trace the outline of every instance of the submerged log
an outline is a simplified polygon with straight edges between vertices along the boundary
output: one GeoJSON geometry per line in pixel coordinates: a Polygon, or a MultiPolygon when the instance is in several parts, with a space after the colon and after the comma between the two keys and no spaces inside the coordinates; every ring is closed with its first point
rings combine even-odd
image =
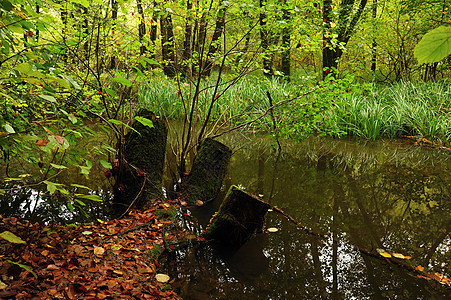
{"type": "Polygon", "coordinates": [[[267,211],[271,206],[255,197],[248,194],[235,186],[231,186],[217,213],[213,217],[209,225],[206,230],[205,237],[213,240],[223,245],[235,247],[239,247],[245,243],[255,232],[263,227],[264,217],[267,211]]]}
{"type": "Polygon", "coordinates": [[[194,204],[198,199],[204,203],[212,201],[217,197],[220,191],[227,169],[231,156],[231,150],[223,144],[210,138],[206,138],[199,146],[198,151],[189,175],[184,182],[182,187],[185,191],[189,200],[190,204],[194,204]]]}
{"type": "Polygon", "coordinates": [[[114,187],[114,205],[119,208],[122,207],[127,208],[130,206],[141,207],[145,206],[148,198],[154,198],[160,196],[161,192],[160,188],[163,174],[166,148],[166,143],[168,130],[164,122],[156,118],[154,114],[150,111],[142,108],[136,115],[144,122],[135,121],[132,125],[133,130],[131,130],[124,136],[125,144],[123,150],[123,159],[121,159],[114,187]],[[152,121],[153,126],[149,124],[145,125],[148,120],[152,121]]]}

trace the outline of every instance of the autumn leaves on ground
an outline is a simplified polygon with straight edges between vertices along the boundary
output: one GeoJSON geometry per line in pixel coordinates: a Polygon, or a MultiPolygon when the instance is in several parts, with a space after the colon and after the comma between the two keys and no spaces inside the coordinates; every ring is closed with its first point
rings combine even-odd
{"type": "Polygon", "coordinates": [[[63,226],[34,224],[14,217],[4,218],[0,215],[0,232],[4,235],[9,234],[8,239],[0,238],[0,299],[180,299],[171,289],[171,280],[164,274],[159,274],[159,265],[156,258],[161,251],[171,247],[171,241],[176,239],[174,230],[168,231],[172,221],[158,217],[173,206],[157,200],[150,209],[139,212],[131,212],[126,218],[111,220],[107,222],[99,221],[93,224],[63,226]]]}

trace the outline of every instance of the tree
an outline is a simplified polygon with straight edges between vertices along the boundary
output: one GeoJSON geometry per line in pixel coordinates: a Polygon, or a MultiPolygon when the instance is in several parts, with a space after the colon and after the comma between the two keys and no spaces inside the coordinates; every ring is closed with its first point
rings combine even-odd
{"type": "Polygon", "coordinates": [[[333,11],[334,12],[332,0],[323,0],[323,22],[324,20],[323,38],[324,42],[322,54],[323,52],[323,78],[337,69],[339,61],[343,54],[347,43],[354,33],[354,31],[367,3],[367,0],[342,0],[339,5],[337,10],[338,14],[338,18],[334,17],[333,11]]]}

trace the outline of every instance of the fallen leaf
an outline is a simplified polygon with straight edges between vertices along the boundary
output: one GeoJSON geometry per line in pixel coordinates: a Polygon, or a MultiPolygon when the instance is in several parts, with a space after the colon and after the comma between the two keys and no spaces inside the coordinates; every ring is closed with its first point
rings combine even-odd
{"type": "Polygon", "coordinates": [[[43,250],[41,253],[41,255],[46,256],[50,253],[49,252],[48,250],[43,250]]]}
{"type": "Polygon", "coordinates": [[[278,229],[273,227],[271,227],[267,229],[268,232],[273,233],[278,231],[278,229]]]}
{"type": "Polygon", "coordinates": [[[38,139],[36,142],[36,144],[38,147],[45,146],[48,144],[48,140],[42,139],[38,139]]]}
{"type": "Polygon", "coordinates": [[[380,255],[386,258],[391,258],[392,257],[389,253],[385,252],[382,252],[378,254],[380,254],[380,255]]]}
{"type": "Polygon", "coordinates": [[[180,201],[180,205],[185,207],[186,206],[188,205],[186,201],[182,200],[180,201]]]}
{"type": "Polygon", "coordinates": [[[196,200],[196,202],[195,202],[197,206],[203,206],[204,204],[204,202],[200,200],[196,200]]]}
{"type": "Polygon", "coordinates": [[[153,269],[149,267],[138,267],[137,269],[139,273],[144,274],[149,273],[153,273],[153,269]]]}
{"type": "Polygon", "coordinates": [[[7,285],[1,281],[0,282],[0,290],[6,289],[7,287],[7,285]]]}
{"type": "Polygon", "coordinates": [[[155,277],[158,282],[165,283],[169,281],[170,277],[168,275],[164,274],[159,273],[161,274],[156,274],[156,276],[155,277]]]}
{"type": "Polygon", "coordinates": [[[53,264],[51,264],[47,266],[47,270],[58,270],[61,269],[57,266],[53,264]]]}
{"type": "Polygon", "coordinates": [[[122,245],[118,244],[114,244],[116,245],[111,246],[111,250],[113,251],[117,251],[121,249],[122,247],[122,245]]]}
{"type": "Polygon", "coordinates": [[[54,136],[56,141],[60,144],[63,145],[65,141],[64,137],[60,136],[54,136]]]}
{"type": "Polygon", "coordinates": [[[5,231],[1,233],[0,232],[0,237],[1,237],[11,243],[22,244],[26,244],[26,242],[22,240],[22,239],[11,232],[9,231],[5,231]]]}
{"type": "Polygon", "coordinates": [[[101,255],[102,257],[105,251],[105,249],[101,247],[95,247],[94,249],[94,253],[95,255],[100,257],[101,255]]]}
{"type": "Polygon", "coordinates": [[[420,265],[416,267],[415,266],[415,270],[417,270],[421,272],[425,271],[424,270],[424,267],[420,265]]]}
{"type": "Polygon", "coordinates": [[[411,256],[404,256],[403,254],[397,253],[392,253],[392,256],[399,259],[411,259],[411,256]]]}

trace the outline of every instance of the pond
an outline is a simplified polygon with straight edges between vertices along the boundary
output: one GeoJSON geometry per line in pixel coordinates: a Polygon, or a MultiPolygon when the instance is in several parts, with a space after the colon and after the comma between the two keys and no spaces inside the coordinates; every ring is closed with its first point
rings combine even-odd
{"type": "MultiPolygon", "coordinates": [[[[278,232],[258,234],[237,251],[229,253],[226,249],[213,249],[209,246],[193,247],[171,254],[165,265],[165,271],[176,280],[173,285],[184,299],[420,299],[447,298],[451,293],[437,283],[418,278],[407,270],[363,254],[353,248],[350,244],[377,252],[376,248],[412,257],[408,262],[415,266],[420,265],[430,272],[450,275],[449,268],[451,239],[449,235],[451,219],[451,154],[407,145],[405,141],[381,141],[372,143],[314,138],[299,144],[285,144],[280,154],[272,150],[271,142],[264,138],[254,137],[250,140],[235,136],[228,144],[235,145],[226,185],[234,184],[256,195],[290,215],[303,225],[317,232],[323,233],[344,242],[339,244],[330,239],[325,240],[306,233],[274,211],[267,214],[265,226],[277,228],[278,232]]],[[[219,201],[211,206],[193,209],[192,212],[204,226],[219,205],[219,201]]]]}
{"type": "MultiPolygon", "coordinates": [[[[421,279],[411,272],[385,261],[368,256],[356,250],[354,245],[377,253],[377,249],[412,257],[407,262],[415,266],[422,266],[429,272],[450,276],[451,242],[449,234],[451,227],[451,153],[416,147],[402,140],[369,142],[312,138],[300,143],[285,142],[280,153],[272,148],[273,141],[264,136],[235,134],[222,141],[234,150],[223,190],[232,184],[261,197],[270,204],[281,209],[307,228],[333,238],[325,239],[309,234],[273,211],[266,215],[265,228],[277,228],[277,232],[259,233],[237,251],[213,248],[207,245],[191,246],[166,255],[161,266],[174,280],[172,287],[185,299],[439,299],[447,299],[450,295],[449,290],[432,280],[421,279]]],[[[1,214],[16,214],[47,222],[70,223],[87,219],[76,210],[71,213],[65,204],[53,200],[44,201],[41,191],[28,187],[2,197],[0,204],[1,214]]],[[[111,196],[106,178],[100,165],[94,165],[89,177],[77,177],[78,169],[67,173],[58,182],[76,182],[90,187],[107,202],[111,196]]],[[[192,214],[204,227],[220,204],[219,200],[200,208],[190,208],[192,214]]],[[[91,218],[108,218],[106,208],[93,205],[84,208],[91,218]]],[[[34,171],[17,164],[11,177],[34,171]]],[[[9,182],[2,185],[12,187],[17,183],[9,182]]],[[[166,176],[164,186],[171,180],[166,176]]]]}

